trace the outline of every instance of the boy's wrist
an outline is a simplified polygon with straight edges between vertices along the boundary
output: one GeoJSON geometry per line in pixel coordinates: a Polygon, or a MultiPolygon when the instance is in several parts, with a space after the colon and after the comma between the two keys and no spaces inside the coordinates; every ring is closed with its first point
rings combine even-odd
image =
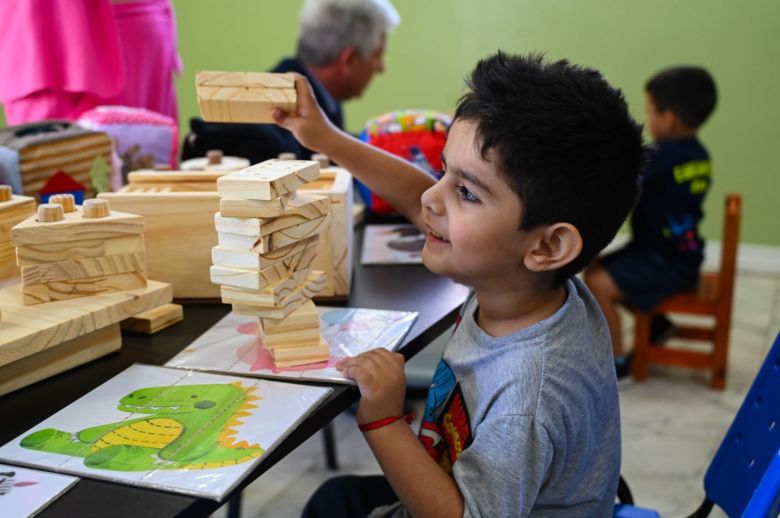
{"type": "Polygon", "coordinates": [[[407,414],[402,414],[394,415],[366,422],[358,422],[358,427],[361,432],[367,432],[389,426],[399,422],[405,422],[410,425],[414,418],[414,413],[409,413],[407,414]]]}

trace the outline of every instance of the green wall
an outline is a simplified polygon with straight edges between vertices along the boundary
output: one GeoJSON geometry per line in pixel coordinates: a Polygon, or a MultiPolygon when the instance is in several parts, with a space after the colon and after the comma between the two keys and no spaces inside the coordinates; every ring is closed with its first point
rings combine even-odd
{"type": "MultiPolygon", "coordinates": [[[[700,134],[714,157],[715,181],[707,203],[703,232],[708,238],[719,239],[724,193],[735,191],[743,194],[742,242],[780,246],[780,211],[776,202],[780,189],[775,163],[780,143],[780,102],[776,99],[780,90],[780,3],[775,0],[652,0],[455,0],[447,1],[393,0],[403,20],[389,40],[385,74],[376,78],[362,99],[346,104],[347,128],[356,133],[369,117],[395,109],[421,107],[450,112],[463,89],[463,80],[477,59],[500,49],[512,52],[544,51],[552,58],[564,58],[600,69],[612,83],[624,90],[636,118],[644,120],[643,83],[649,75],[664,67],[682,63],[701,64],[710,70],[719,85],[720,105],[700,134]]],[[[182,123],[198,113],[193,84],[196,70],[266,70],[282,56],[293,53],[301,0],[174,0],[179,28],[179,46],[186,70],[177,83],[182,123]]]]}

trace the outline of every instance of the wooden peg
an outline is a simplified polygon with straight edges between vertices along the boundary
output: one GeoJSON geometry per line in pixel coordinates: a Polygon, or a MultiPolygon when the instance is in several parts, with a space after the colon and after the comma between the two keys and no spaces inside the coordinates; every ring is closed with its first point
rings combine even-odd
{"type": "Polygon", "coordinates": [[[207,163],[210,165],[222,164],[223,154],[222,150],[215,149],[217,150],[208,150],[206,155],[207,159],[207,163]]]}
{"type": "Polygon", "coordinates": [[[319,153],[315,153],[311,155],[311,160],[319,163],[321,169],[326,168],[330,166],[330,161],[326,154],[319,153]]]}
{"type": "Polygon", "coordinates": [[[283,153],[279,153],[277,158],[280,160],[295,160],[297,159],[297,155],[295,153],[291,152],[281,152],[283,153]]]}
{"type": "Polygon", "coordinates": [[[97,198],[93,199],[85,200],[83,204],[83,218],[102,218],[110,215],[110,206],[108,200],[104,199],[97,198]]]}
{"type": "Polygon", "coordinates": [[[65,193],[61,194],[57,194],[50,196],[49,201],[50,204],[57,204],[62,206],[65,213],[75,212],[75,198],[73,194],[65,193]]]}
{"type": "Polygon", "coordinates": [[[12,198],[12,191],[11,186],[7,185],[0,185],[0,202],[10,201],[12,198]]]}
{"type": "Polygon", "coordinates": [[[62,205],[48,203],[39,205],[37,209],[38,211],[38,221],[43,223],[60,221],[64,219],[64,211],[62,205]]]}

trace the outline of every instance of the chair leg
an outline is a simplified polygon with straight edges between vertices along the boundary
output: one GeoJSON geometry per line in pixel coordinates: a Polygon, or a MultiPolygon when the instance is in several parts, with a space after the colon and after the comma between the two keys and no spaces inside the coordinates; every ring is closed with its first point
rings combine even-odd
{"type": "Polygon", "coordinates": [[[634,349],[633,366],[632,371],[633,379],[637,381],[642,381],[646,379],[648,362],[647,355],[650,344],[650,332],[651,314],[635,311],[634,349]]]}
{"type": "Polygon", "coordinates": [[[710,387],[714,389],[721,390],[725,389],[728,355],[728,351],[730,327],[730,322],[718,321],[722,319],[716,318],[715,327],[715,334],[713,342],[714,347],[712,361],[712,366],[710,383],[710,387]]]}

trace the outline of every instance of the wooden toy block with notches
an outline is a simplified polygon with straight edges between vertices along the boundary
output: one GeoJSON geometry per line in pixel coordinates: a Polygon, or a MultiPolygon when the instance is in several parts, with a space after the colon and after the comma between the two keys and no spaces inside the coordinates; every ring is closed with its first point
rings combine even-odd
{"type": "Polygon", "coordinates": [[[212,251],[211,281],[221,286],[222,301],[231,304],[235,313],[258,317],[258,334],[276,367],[287,367],[326,361],[329,357],[329,346],[319,335],[319,318],[311,298],[325,287],[328,275],[311,267],[318,249],[321,234],[326,232],[331,219],[329,198],[308,193],[299,198],[296,189],[320,176],[318,162],[270,160],[244,170],[228,174],[218,179],[217,188],[227,213],[216,213],[215,220],[219,244],[212,251]]]}
{"type": "Polygon", "coordinates": [[[144,225],[142,216],[112,211],[107,201],[96,199],[86,200],[83,206],[76,206],[71,195],[52,196],[51,203],[39,205],[36,214],[27,218],[11,229],[11,241],[16,246],[17,263],[21,268],[23,303],[27,305],[146,287],[145,258],[143,236],[144,225]]]}
{"type": "Polygon", "coordinates": [[[33,197],[13,195],[10,185],[0,185],[0,279],[17,276],[20,271],[16,264],[14,248],[11,241],[10,232],[11,228],[35,213],[35,201],[33,197]]]}
{"type": "Polygon", "coordinates": [[[204,120],[214,122],[274,123],[270,112],[277,107],[289,113],[296,110],[297,96],[294,77],[290,74],[269,73],[202,71],[196,74],[196,89],[200,110],[204,120]]]}

